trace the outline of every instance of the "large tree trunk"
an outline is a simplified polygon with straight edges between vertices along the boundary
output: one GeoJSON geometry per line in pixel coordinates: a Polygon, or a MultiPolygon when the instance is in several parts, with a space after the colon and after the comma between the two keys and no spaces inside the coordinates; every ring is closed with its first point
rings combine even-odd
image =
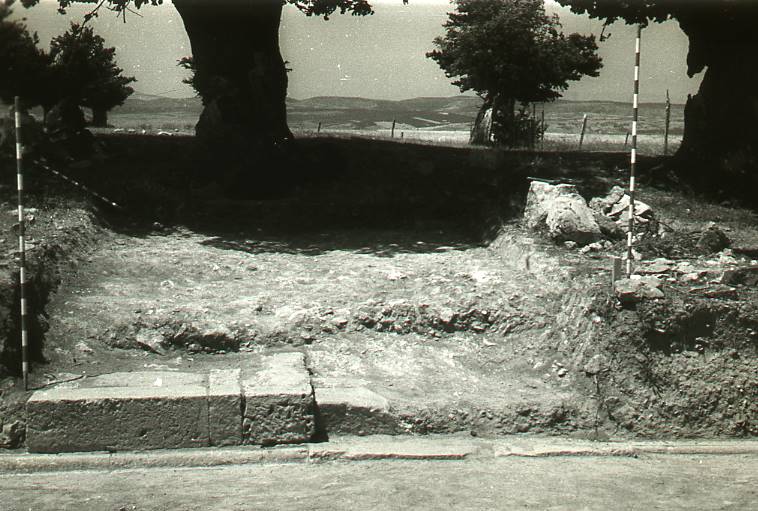
{"type": "Polygon", "coordinates": [[[754,58],[758,53],[758,32],[754,29],[758,21],[758,10],[755,5],[748,6],[751,2],[735,3],[732,11],[723,13],[699,12],[680,18],[680,25],[689,38],[688,73],[692,76],[707,67],[699,92],[688,99],[685,111],[685,130],[683,142],[677,154],[681,175],[700,188],[739,197],[758,203],[758,82],[758,66],[754,58]]]}
{"type": "Polygon", "coordinates": [[[93,127],[107,127],[108,123],[107,118],[108,120],[108,112],[106,109],[98,108],[92,108],[93,118],[91,123],[93,127]]]}
{"type": "Polygon", "coordinates": [[[516,124],[515,109],[515,99],[495,95],[486,97],[479,111],[470,135],[470,144],[479,145],[494,145],[509,147],[519,145],[520,141],[516,124]]]}
{"type": "Polygon", "coordinates": [[[497,95],[493,101],[493,123],[492,132],[493,140],[496,145],[508,147],[518,147],[522,142],[519,136],[519,127],[517,124],[515,113],[516,102],[514,98],[497,95]]]}
{"type": "Polygon", "coordinates": [[[484,101],[478,113],[473,126],[471,130],[469,143],[473,145],[492,145],[493,103],[492,99],[488,97],[484,101]]]}
{"type": "Polygon", "coordinates": [[[191,43],[198,86],[205,108],[196,127],[197,136],[208,145],[212,154],[233,164],[238,170],[258,174],[273,171],[264,168],[273,153],[280,150],[282,143],[292,138],[286,119],[287,74],[279,48],[279,30],[282,6],[282,0],[172,0],[182,18],[191,43]]]}

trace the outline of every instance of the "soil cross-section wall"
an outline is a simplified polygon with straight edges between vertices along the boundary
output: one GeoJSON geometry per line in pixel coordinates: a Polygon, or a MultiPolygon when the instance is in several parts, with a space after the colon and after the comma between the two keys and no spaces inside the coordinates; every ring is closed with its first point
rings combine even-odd
{"type": "Polygon", "coordinates": [[[622,308],[603,286],[595,285],[587,288],[584,293],[567,293],[556,325],[563,334],[555,338],[554,349],[566,355],[575,371],[586,375],[587,394],[594,394],[597,404],[597,421],[608,434],[659,437],[753,436],[758,434],[758,333],[758,299],[742,301],[698,298],[674,295],[661,300],[643,302],[634,307],[622,308]]]}
{"type": "MultiPolygon", "coordinates": [[[[28,280],[27,288],[30,311],[28,328],[30,336],[30,358],[40,362],[42,341],[46,327],[45,308],[49,296],[59,286],[61,265],[75,261],[83,256],[99,232],[93,213],[80,205],[66,204],[73,207],[52,207],[48,205],[37,208],[28,208],[26,214],[27,222],[31,221],[27,229],[27,257],[26,261],[28,280]]],[[[0,377],[20,374],[20,310],[17,247],[7,247],[5,260],[0,266],[0,377]]],[[[15,245],[17,237],[10,235],[8,240],[15,245]]],[[[12,218],[8,211],[1,211],[6,216],[12,218]]]]}
{"type": "MultiPolygon", "coordinates": [[[[26,235],[29,320],[28,324],[32,377],[40,376],[43,359],[43,340],[48,327],[46,309],[50,295],[60,287],[63,266],[69,266],[73,271],[91,249],[97,238],[103,234],[94,211],[86,202],[74,197],[60,183],[30,169],[25,216],[27,223],[26,235]]],[[[21,349],[17,222],[15,189],[6,183],[16,176],[8,171],[0,182],[0,227],[5,234],[0,240],[0,250],[4,256],[0,264],[0,447],[16,447],[23,441],[24,429],[22,414],[23,403],[29,394],[19,390],[20,384],[14,387],[13,377],[21,374],[21,349]]]]}

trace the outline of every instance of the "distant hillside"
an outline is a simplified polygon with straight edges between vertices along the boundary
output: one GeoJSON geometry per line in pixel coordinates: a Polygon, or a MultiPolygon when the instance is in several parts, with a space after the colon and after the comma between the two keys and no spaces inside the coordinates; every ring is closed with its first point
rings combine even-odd
{"type": "Polygon", "coordinates": [[[321,110],[375,110],[415,112],[429,112],[438,111],[447,112],[476,113],[481,103],[480,98],[473,96],[458,96],[454,97],[423,97],[396,101],[392,100],[379,100],[356,97],[315,97],[302,100],[288,99],[288,106],[293,112],[300,109],[321,110]]]}
{"type": "MultiPolygon", "coordinates": [[[[468,130],[474,121],[482,100],[474,96],[417,98],[398,101],[376,100],[360,98],[320,97],[303,100],[288,101],[289,122],[293,126],[312,130],[320,121],[324,127],[343,129],[367,129],[388,128],[394,119],[402,129],[468,130]]],[[[584,114],[588,115],[588,133],[626,133],[631,125],[631,105],[627,103],[607,101],[571,101],[559,100],[551,103],[537,105],[537,116],[541,118],[543,107],[548,131],[558,133],[579,133],[584,114]]],[[[664,104],[640,104],[640,134],[662,133],[665,115],[664,104]]],[[[683,129],[683,105],[672,105],[671,120],[671,134],[680,134],[683,129]]]]}
{"type": "Polygon", "coordinates": [[[430,128],[439,127],[454,128],[459,125],[468,126],[476,116],[481,100],[475,97],[462,96],[450,98],[418,98],[398,101],[335,97],[319,97],[302,100],[288,100],[288,120],[293,125],[323,122],[333,127],[340,127],[346,129],[369,129],[381,127],[393,120],[407,128],[430,128]]]}
{"type": "Polygon", "coordinates": [[[162,113],[182,111],[200,113],[202,109],[201,98],[171,98],[159,96],[137,93],[133,93],[125,102],[122,106],[115,108],[112,112],[113,114],[156,113],[162,113]]]}
{"type": "MultiPolygon", "coordinates": [[[[299,100],[291,98],[287,100],[288,120],[293,129],[315,129],[320,122],[324,128],[351,130],[388,129],[395,120],[399,130],[448,130],[461,131],[470,129],[482,101],[477,96],[426,97],[395,101],[350,97],[329,97],[323,96],[299,100]]],[[[578,102],[560,100],[543,106],[549,133],[579,133],[584,113],[588,115],[588,133],[625,134],[631,123],[631,104],[607,101],[595,102],[578,102]]],[[[148,124],[166,128],[178,124],[185,128],[192,128],[203,107],[199,98],[169,98],[135,93],[121,107],[114,109],[110,117],[113,124],[124,128],[148,124]]],[[[640,109],[640,133],[662,133],[664,120],[664,106],[660,104],[641,104],[640,109]]],[[[672,105],[671,134],[681,133],[683,129],[683,105],[672,105]]],[[[541,116],[543,105],[537,106],[537,116],[541,116]]]]}

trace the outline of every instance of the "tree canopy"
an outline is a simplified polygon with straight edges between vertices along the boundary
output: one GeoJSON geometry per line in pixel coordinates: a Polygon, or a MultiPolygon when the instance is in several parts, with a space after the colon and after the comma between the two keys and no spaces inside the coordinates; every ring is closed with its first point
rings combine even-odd
{"type": "Polygon", "coordinates": [[[50,106],[54,101],[49,90],[51,76],[50,57],[38,46],[39,40],[36,33],[30,33],[23,21],[13,21],[7,20],[11,13],[10,7],[0,2],[0,99],[7,104],[11,104],[15,95],[22,95],[29,106],[38,105],[50,106]]]}
{"type": "MultiPolygon", "coordinates": [[[[288,3],[293,5],[308,16],[321,16],[327,18],[336,12],[343,14],[348,13],[355,15],[369,15],[374,13],[369,0],[282,0],[282,3],[288,3]]],[[[96,4],[93,10],[88,16],[97,15],[98,10],[103,7],[124,15],[133,7],[138,9],[144,5],[151,5],[155,6],[163,4],[163,0],[58,0],[59,6],[59,12],[64,13],[66,8],[75,3],[91,3],[96,4]]],[[[233,3],[238,0],[213,0],[220,7],[233,3]]],[[[21,0],[22,4],[26,7],[38,4],[40,0],[21,0]]]]}
{"type": "Polygon", "coordinates": [[[73,100],[79,105],[91,108],[99,119],[95,119],[95,124],[104,124],[104,114],[114,107],[123,104],[126,98],[135,91],[127,85],[137,80],[133,77],[123,76],[123,70],[115,64],[115,48],[105,46],[105,40],[90,28],[73,22],[69,30],[51,41],[50,56],[52,58],[54,71],[60,88],[59,95],[73,100]]]}
{"type": "Polygon", "coordinates": [[[128,84],[135,81],[134,77],[123,76],[123,70],[115,64],[115,48],[106,47],[104,39],[95,33],[91,27],[73,23],[67,32],[56,37],[51,41],[49,53],[40,48],[37,34],[30,34],[23,21],[8,21],[11,9],[5,4],[0,4],[0,99],[10,104],[15,96],[20,96],[28,106],[40,105],[47,111],[56,103],[64,98],[77,105],[92,108],[96,124],[104,124],[107,111],[122,103],[134,91],[128,84]]]}
{"type": "Polygon", "coordinates": [[[755,189],[758,185],[758,139],[755,135],[755,127],[758,122],[758,67],[754,58],[758,51],[758,2],[751,0],[557,0],[561,4],[570,7],[573,12],[603,19],[608,23],[618,20],[645,25],[651,22],[660,22],[670,19],[676,20],[689,39],[689,50],[687,58],[687,72],[690,77],[705,71],[698,93],[688,98],[685,108],[685,123],[684,136],[674,164],[681,178],[704,191],[740,197],[756,205],[755,189]]]}
{"type": "Polygon", "coordinates": [[[547,15],[543,0],[458,0],[455,12],[450,13],[445,26],[446,36],[436,38],[434,42],[438,49],[428,53],[463,92],[473,90],[485,99],[485,105],[495,103],[495,118],[501,121],[500,142],[505,142],[504,132],[510,132],[515,102],[526,103],[550,101],[560,97],[571,81],[578,80],[583,76],[596,76],[602,65],[594,36],[576,34],[564,35],[557,15],[547,15]]]}
{"type": "Polygon", "coordinates": [[[692,76],[702,71],[705,67],[713,64],[735,52],[735,47],[756,44],[758,36],[754,26],[758,20],[758,2],[750,0],[708,0],[692,1],[670,0],[557,0],[561,5],[568,6],[573,12],[603,19],[609,24],[621,19],[628,23],[646,25],[650,22],[661,22],[671,19],[677,20],[690,41],[688,60],[688,74],[692,76]]]}
{"type": "Polygon", "coordinates": [[[457,79],[453,82],[462,92],[473,90],[482,95],[500,94],[522,102],[548,101],[558,98],[571,80],[578,80],[584,75],[596,76],[601,64],[594,37],[577,34],[566,36],[560,32],[561,25],[556,15],[546,15],[542,0],[458,0],[456,12],[449,13],[449,20],[445,23],[446,35],[435,39],[434,43],[438,49],[426,54],[438,63],[449,77],[457,79]]]}

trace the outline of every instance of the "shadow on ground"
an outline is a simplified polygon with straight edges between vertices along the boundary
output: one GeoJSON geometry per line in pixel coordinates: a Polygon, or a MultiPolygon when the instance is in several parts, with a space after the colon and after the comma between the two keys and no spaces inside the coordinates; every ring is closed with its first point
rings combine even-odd
{"type": "Polygon", "coordinates": [[[337,250],[388,258],[401,254],[415,254],[438,253],[456,250],[461,251],[482,246],[473,236],[435,231],[386,231],[382,232],[370,231],[345,230],[298,236],[262,236],[258,234],[253,236],[243,232],[236,235],[220,235],[212,237],[200,243],[205,246],[254,254],[277,253],[316,256],[337,250]]]}

